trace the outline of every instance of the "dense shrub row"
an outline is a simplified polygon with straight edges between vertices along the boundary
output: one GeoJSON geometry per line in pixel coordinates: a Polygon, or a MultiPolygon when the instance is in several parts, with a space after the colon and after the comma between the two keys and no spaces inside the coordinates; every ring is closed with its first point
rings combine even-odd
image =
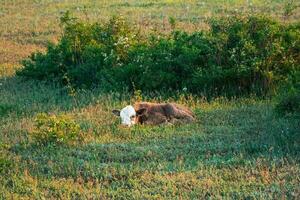
{"type": "Polygon", "coordinates": [[[166,36],[159,33],[148,36],[141,36],[136,28],[128,23],[121,17],[114,17],[108,22],[104,24],[83,22],[71,17],[67,12],[61,21],[64,31],[58,44],[49,44],[46,53],[33,53],[30,58],[23,61],[23,68],[17,74],[28,78],[54,80],[77,87],[101,87],[106,90],[139,89],[143,91],[166,90],[181,90],[185,88],[192,93],[208,95],[242,95],[251,93],[264,94],[276,88],[280,82],[285,80],[287,76],[300,69],[300,24],[293,24],[285,25],[271,20],[265,17],[254,16],[246,17],[239,17],[235,16],[221,19],[209,20],[210,30],[190,33],[176,30],[166,36]]]}

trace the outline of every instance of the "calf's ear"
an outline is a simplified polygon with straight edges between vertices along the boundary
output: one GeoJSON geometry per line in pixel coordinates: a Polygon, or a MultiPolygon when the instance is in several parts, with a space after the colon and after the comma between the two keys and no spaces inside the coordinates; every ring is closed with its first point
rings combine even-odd
{"type": "Polygon", "coordinates": [[[120,110],[112,110],[112,113],[117,116],[120,116],[120,110]]]}
{"type": "Polygon", "coordinates": [[[146,113],[147,109],[146,108],[142,108],[136,111],[137,116],[138,115],[142,115],[146,113]]]}

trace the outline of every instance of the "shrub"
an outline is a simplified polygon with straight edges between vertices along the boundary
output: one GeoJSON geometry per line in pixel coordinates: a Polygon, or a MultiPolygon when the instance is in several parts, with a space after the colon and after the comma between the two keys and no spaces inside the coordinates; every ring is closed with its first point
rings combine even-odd
{"type": "Polygon", "coordinates": [[[298,73],[293,74],[288,80],[287,84],[283,88],[281,93],[278,98],[278,103],[276,104],[275,111],[281,116],[285,116],[292,115],[300,118],[300,72],[296,72],[298,73]]]}
{"type": "Polygon", "coordinates": [[[295,114],[299,116],[300,116],[300,94],[299,96],[300,90],[298,89],[296,93],[294,90],[290,90],[283,99],[283,96],[277,105],[276,108],[277,112],[281,115],[286,115],[295,114]]]}
{"type": "Polygon", "coordinates": [[[254,16],[246,18],[238,17],[233,17],[214,20],[210,20],[211,30],[211,41],[213,42],[214,50],[209,60],[210,64],[207,66],[198,68],[195,73],[193,83],[195,89],[200,85],[205,85],[206,90],[212,93],[235,95],[251,93],[264,94],[272,90],[276,89],[277,85],[289,74],[293,72],[297,67],[299,71],[299,38],[300,36],[299,27],[294,26],[285,26],[269,19],[265,17],[259,17],[254,16]]]}
{"type": "Polygon", "coordinates": [[[17,75],[29,78],[41,80],[44,79],[58,81],[64,84],[66,84],[65,76],[70,80],[72,85],[79,87],[91,87],[97,85],[102,81],[105,82],[107,78],[107,71],[123,65],[126,61],[128,56],[127,55],[131,47],[139,42],[139,34],[132,26],[132,29],[123,17],[114,17],[108,22],[102,25],[97,23],[92,24],[87,22],[86,23],[82,22],[77,19],[70,16],[68,11],[61,19],[62,27],[64,31],[62,37],[57,45],[49,43],[45,54],[38,52],[32,54],[29,58],[22,61],[23,68],[17,72],[17,75]]]}
{"type": "Polygon", "coordinates": [[[172,91],[186,89],[190,92],[197,94],[238,96],[252,94],[266,94],[274,91],[287,76],[299,70],[300,62],[300,24],[293,24],[285,25],[265,17],[258,16],[240,17],[236,16],[209,20],[210,30],[191,33],[187,33],[183,31],[174,31],[170,34],[164,35],[158,33],[147,37],[141,37],[138,31],[122,17],[114,17],[108,22],[102,25],[97,23],[85,23],[71,17],[67,12],[61,19],[64,32],[61,39],[57,45],[49,44],[46,54],[36,53],[23,62],[23,68],[16,74],[30,78],[54,80],[77,87],[84,87],[89,88],[95,86],[108,90],[122,90],[126,88],[130,90],[139,89],[145,91],[168,90],[172,91]]]}
{"type": "MultiPolygon", "coordinates": [[[[207,39],[206,33],[198,32],[190,34],[180,31],[175,31],[170,35],[165,37],[153,36],[147,45],[137,46],[134,50],[130,52],[131,59],[129,64],[122,69],[128,69],[128,73],[124,74],[131,74],[130,80],[135,83],[136,87],[145,91],[162,90],[180,90],[189,84],[195,70],[200,67],[204,67],[209,64],[208,59],[213,54],[214,48],[210,43],[209,37],[207,39]]],[[[128,82],[123,84],[129,84],[128,82]]]]}
{"type": "Polygon", "coordinates": [[[38,144],[42,144],[42,145],[50,143],[67,144],[74,143],[74,142],[82,140],[82,138],[80,130],[80,126],[73,120],[69,117],[65,115],[50,115],[43,113],[41,113],[36,116],[35,123],[35,129],[31,133],[34,139],[38,144]]]}

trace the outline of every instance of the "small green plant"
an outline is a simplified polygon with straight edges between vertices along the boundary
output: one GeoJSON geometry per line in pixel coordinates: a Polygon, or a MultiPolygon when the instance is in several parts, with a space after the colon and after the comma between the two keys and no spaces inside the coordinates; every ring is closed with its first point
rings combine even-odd
{"type": "Polygon", "coordinates": [[[67,72],[63,77],[65,81],[66,84],[65,87],[67,90],[69,96],[74,97],[76,96],[76,90],[72,85],[69,78],[68,77],[67,72]]]}
{"type": "Polygon", "coordinates": [[[39,144],[56,143],[63,144],[67,144],[74,143],[74,142],[82,140],[80,129],[80,126],[73,120],[68,116],[66,115],[50,115],[43,113],[41,113],[36,116],[35,121],[35,129],[31,133],[35,141],[39,144]]]}
{"type": "Polygon", "coordinates": [[[169,17],[169,24],[171,25],[171,29],[173,29],[173,31],[176,27],[176,21],[174,17],[169,17]]]}
{"type": "Polygon", "coordinates": [[[287,83],[282,89],[283,90],[279,96],[278,98],[278,102],[275,108],[275,111],[281,116],[288,116],[292,115],[300,118],[300,71],[296,73],[292,75],[294,76],[290,76],[287,83]]]}
{"type": "Polygon", "coordinates": [[[142,91],[138,89],[137,90],[134,83],[132,83],[134,92],[133,95],[133,101],[136,102],[141,102],[143,99],[142,91]]]}

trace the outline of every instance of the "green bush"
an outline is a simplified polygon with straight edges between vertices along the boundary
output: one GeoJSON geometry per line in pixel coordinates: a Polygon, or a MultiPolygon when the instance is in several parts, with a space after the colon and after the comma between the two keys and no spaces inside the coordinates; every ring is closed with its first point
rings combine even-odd
{"type": "Polygon", "coordinates": [[[92,24],[82,22],[69,16],[71,15],[67,12],[61,19],[61,23],[64,31],[58,44],[49,44],[45,54],[38,52],[34,53],[27,59],[22,61],[23,68],[17,72],[17,75],[23,76],[29,78],[41,80],[53,80],[58,81],[64,84],[67,84],[66,78],[70,81],[72,85],[79,87],[86,87],[90,88],[106,80],[108,75],[107,71],[121,66],[126,62],[130,48],[138,42],[139,37],[139,33],[129,26],[123,17],[113,17],[110,21],[103,25],[96,23],[92,24]]]}
{"type": "Polygon", "coordinates": [[[276,105],[275,109],[277,113],[281,116],[285,116],[292,115],[300,118],[300,72],[298,72],[289,77],[287,84],[282,89],[282,91],[278,98],[278,102],[276,105]]]}
{"type": "Polygon", "coordinates": [[[289,74],[293,72],[297,68],[299,71],[299,36],[300,38],[299,26],[285,26],[264,17],[253,17],[241,18],[232,17],[210,21],[211,31],[210,35],[214,44],[215,50],[210,58],[210,64],[197,70],[195,74],[194,87],[205,84],[205,88],[211,93],[217,92],[223,94],[236,95],[250,93],[263,94],[276,88],[278,84],[289,74]]]}
{"type": "Polygon", "coordinates": [[[283,98],[280,101],[277,105],[276,108],[277,112],[281,115],[291,115],[295,114],[299,116],[297,117],[300,117],[300,94],[299,96],[300,90],[297,90],[297,93],[292,90],[283,98]]]}
{"type": "Polygon", "coordinates": [[[35,130],[30,133],[35,141],[38,143],[36,144],[42,144],[42,145],[50,143],[66,144],[70,144],[83,139],[82,138],[80,130],[80,126],[73,120],[69,117],[65,115],[48,115],[44,113],[39,113],[41,114],[38,114],[35,120],[35,130]]]}
{"type": "Polygon", "coordinates": [[[23,68],[17,74],[25,77],[37,79],[57,80],[65,84],[70,84],[75,87],[100,87],[106,90],[122,90],[126,88],[130,90],[139,89],[146,91],[172,91],[186,89],[190,92],[197,94],[238,96],[252,94],[264,94],[275,91],[278,86],[290,74],[299,71],[300,61],[300,24],[293,24],[285,25],[265,17],[256,16],[244,17],[229,17],[209,20],[210,30],[191,33],[175,30],[171,34],[163,35],[158,33],[145,37],[141,37],[138,30],[121,17],[114,17],[108,22],[102,25],[97,23],[85,23],[71,17],[67,12],[61,19],[64,32],[61,39],[57,45],[49,45],[45,54],[35,53],[23,62],[23,68]]]}

